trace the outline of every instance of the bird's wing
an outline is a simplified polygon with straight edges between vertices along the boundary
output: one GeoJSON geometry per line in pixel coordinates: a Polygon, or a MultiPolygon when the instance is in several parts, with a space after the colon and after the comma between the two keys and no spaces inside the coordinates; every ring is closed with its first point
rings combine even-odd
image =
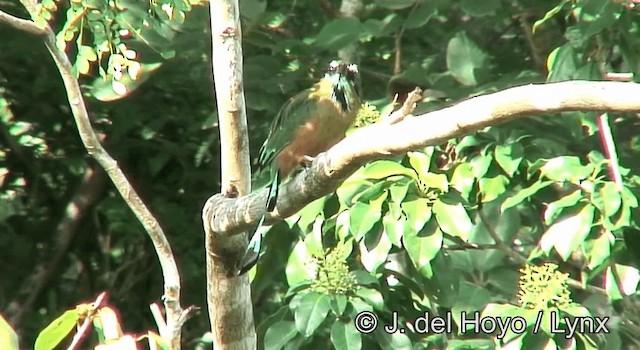
{"type": "Polygon", "coordinates": [[[261,148],[258,160],[258,170],[271,167],[276,156],[281,151],[291,142],[297,129],[312,115],[314,107],[313,101],[308,100],[313,89],[308,89],[299,93],[287,101],[282,107],[273,122],[267,138],[261,148]]]}

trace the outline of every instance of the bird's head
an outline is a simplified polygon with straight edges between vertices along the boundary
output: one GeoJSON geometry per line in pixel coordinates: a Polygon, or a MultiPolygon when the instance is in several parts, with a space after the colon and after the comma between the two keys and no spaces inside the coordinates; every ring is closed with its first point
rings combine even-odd
{"type": "Polygon", "coordinates": [[[357,64],[348,64],[338,60],[333,60],[329,65],[328,69],[323,79],[329,81],[331,85],[331,98],[338,103],[345,112],[349,112],[355,109],[359,108],[361,95],[360,86],[360,78],[357,64]]]}

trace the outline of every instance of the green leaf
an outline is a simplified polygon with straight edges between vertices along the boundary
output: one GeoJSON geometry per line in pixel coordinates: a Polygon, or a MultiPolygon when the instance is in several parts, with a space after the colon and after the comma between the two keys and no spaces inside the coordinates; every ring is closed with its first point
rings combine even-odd
{"type": "Polygon", "coordinates": [[[404,25],[406,29],[412,29],[419,28],[427,24],[430,19],[437,13],[437,8],[428,4],[424,4],[419,6],[409,13],[404,25]]]}
{"type": "Polygon", "coordinates": [[[461,203],[453,204],[449,204],[437,199],[433,205],[433,212],[442,231],[449,234],[460,238],[465,241],[467,241],[469,233],[473,225],[466,211],[461,203]]]}
{"type": "Polygon", "coordinates": [[[448,192],[449,188],[449,181],[446,175],[447,174],[431,173],[420,174],[420,181],[427,186],[428,189],[435,189],[441,192],[448,192]]]}
{"type": "Polygon", "coordinates": [[[336,193],[340,202],[341,203],[349,207],[353,205],[354,198],[363,191],[367,189],[373,185],[373,182],[361,179],[354,178],[357,173],[343,183],[336,191],[336,193]]]}
{"type": "Polygon", "coordinates": [[[379,181],[373,185],[363,191],[358,195],[357,200],[364,203],[382,200],[383,202],[386,198],[387,194],[387,190],[389,186],[389,181],[379,181]],[[381,198],[382,195],[385,198],[381,198]]]}
{"type": "Polygon", "coordinates": [[[76,324],[79,320],[79,315],[76,309],[64,311],[64,313],[49,324],[38,336],[35,342],[35,350],[46,350],[53,349],[74,330],[76,324]]]}
{"type": "Polygon", "coordinates": [[[325,319],[331,308],[330,303],[330,299],[327,295],[311,292],[306,294],[300,299],[299,303],[295,309],[294,315],[296,328],[304,337],[310,337],[325,319]]]}
{"type": "Polygon", "coordinates": [[[382,294],[378,291],[370,288],[363,287],[356,290],[356,295],[374,308],[378,310],[384,310],[384,302],[382,294]]]}
{"type": "Polygon", "coordinates": [[[308,251],[305,242],[300,240],[296,244],[288,259],[285,272],[288,285],[295,286],[305,282],[314,278],[313,274],[307,266],[312,257],[308,251]]]}
{"type": "Polygon", "coordinates": [[[494,152],[495,160],[506,173],[511,176],[515,173],[519,166],[523,158],[523,149],[521,144],[517,143],[513,144],[509,144],[505,145],[501,144],[496,145],[494,152]]]}
{"type": "Polygon", "coordinates": [[[295,326],[294,322],[290,321],[280,321],[270,326],[265,335],[264,342],[264,346],[265,350],[280,350],[291,340],[298,334],[295,326]]]}
{"type": "Polygon", "coordinates": [[[409,169],[397,162],[388,160],[378,160],[367,165],[363,167],[362,172],[361,170],[360,175],[368,179],[375,179],[379,180],[398,175],[410,177],[415,179],[415,173],[409,169]]]}
{"type": "Polygon", "coordinates": [[[482,198],[483,202],[488,202],[492,201],[497,198],[504,193],[509,182],[509,180],[506,176],[502,175],[498,175],[494,177],[483,177],[479,179],[479,185],[480,191],[483,196],[482,198]]]}
{"type": "Polygon", "coordinates": [[[513,196],[504,201],[501,207],[501,210],[504,211],[519,204],[523,202],[527,199],[535,194],[542,189],[554,183],[551,181],[539,181],[526,188],[522,189],[513,196]]]}
{"type": "Polygon", "coordinates": [[[623,291],[618,290],[618,285],[610,266],[607,268],[605,280],[605,288],[609,297],[613,300],[618,300],[622,298],[621,292],[625,295],[631,295],[637,292],[638,285],[640,281],[640,271],[636,268],[632,266],[628,266],[619,264],[615,264],[616,271],[619,278],[623,291]]]}
{"type": "Polygon", "coordinates": [[[552,247],[556,250],[565,261],[570,257],[572,252],[582,244],[589,233],[593,223],[595,208],[591,205],[584,205],[579,211],[574,214],[567,215],[549,227],[540,240],[540,248],[548,254],[552,247]]]}
{"type": "Polygon", "coordinates": [[[315,200],[307,205],[297,213],[291,217],[293,218],[297,218],[297,220],[294,219],[301,231],[306,232],[308,231],[310,225],[314,223],[317,218],[324,218],[323,212],[325,204],[327,201],[327,197],[322,197],[315,200]]]}
{"type": "Polygon", "coordinates": [[[614,23],[618,20],[623,11],[622,5],[613,1],[605,0],[586,0],[578,3],[579,5],[576,12],[579,13],[578,27],[582,33],[583,37],[587,38],[602,31],[603,30],[612,27],[614,23]]]}
{"type": "Polygon", "coordinates": [[[389,240],[394,246],[399,247],[402,245],[401,240],[404,233],[405,227],[407,224],[407,219],[401,216],[399,219],[394,219],[388,211],[387,213],[382,219],[384,229],[384,233],[388,236],[389,240]]]}
{"type": "Polygon", "coordinates": [[[407,234],[403,235],[403,244],[413,264],[422,275],[428,278],[432,277],[433,273],[431,265],[431,261],[440,251],[442,246],[443,238],[442,232],[437,228],[433,233],[424,237],[421,237],[416,234],[407,234]]]}
{"type": "Polygon", "coordinates": [[[473,173],[473,167],[468,163],[460,163],[455,169],[451,178],[450,185],[454,188],[464,196],[468,196],[471,192],[475,181],[475,177],[473,173]]]}
{"type": "Polygon", "coordinates": [[[378,231],[376,235],[377,241],[370,244],[368,241],[372,238],[369,236],[360,242],[360,261],[367,270],[373,272],[381,265],[387,261],[389,252],[392,246],[392,244],[388,236],[383,232],[378,231]],[[373,244],[373,248],[369,250],[368,246],[372,246],[373,244]]]}
{"type": "Polygon", "coordinates": [[[349,229],[351,233],[355,238],[358,241],[381,219],[381,211],[369,204],[357,202],[349,210],[349,229]]]}
{"type": "Polygon", "coordinates": [[[95,51],[92,47],[83,45],[78,47],[78,55],[83,57],[85,60],[90,61],[96,61],[98,57],[95,51]]]}
{"type": "Polygon", "coordinates": [[[578,203],[583,197],[581,190],[577,190],[567,195],[556,201],[549,203],[546,208],[544,212],[544,216],[545,224],[549,225],[554,221],[564,208],[572,207],[578,203]]]}
{"type": "Polygon", "coordinates": [[[611,248],[616,239],[611,232],[604,230],[599,230],[597,237],[587,240],[584,245],[584,251],[585,255],[588,260],[588,268],[593,271],[609,258],[611,254],[611,248]]]}
{"type": "Polygon", "coordinates": [[[361,29],[361,24],[356,18],[343,18],[334,20],[325,25],[317,36],[315,41],[315,45],[331,50],[338,50],[346,46],[358,41],[361,29]]]}
{"type": "Polygon", "coordinates": [[[19,350],[19,345],[18,336],[6,320],[0,315],[0,349],[13,350],[19,350]]]}
{"type": "Polygon", "coordinates": [[[331,298],[330,304],[331,310],[337,317],[340,317],[344,312],[346,308],[347,304],[347,297],[343,295],[336,295],[331,298]]]}
{"type": "Polygon", "coordinates": [[[579,63],[577,54],[572,45],[569,43],[555,49],[547,58],[547,68],[549,72],[547,79],[547,82],[554,82],[572,80],[578,68],[579,63]]]}
{"type": "Polygon", "coordinates": [[[605,182],[603,186],[599,186],[597,190],[593,192],[591,198],[591,202],[601,211],[603,216],[608,217],[614,216],[618,211],[621,207],[622,203],[622,199],[621,192],[618,188],[616,184],[612,182],[605,182]]]}
{"type": "Polygon", "coordinates": [[[431,162],[431,157],[433,152],[431,147],[429,154],[422,152],[412,151],[407,153],[407,157],[411,166],[419,175],[429,173],[431,162]]]}
{"type": "Polygon", "coordinates": [[[129,95],[150,77],[152,72],[160,68],[161,63],[154,63],[150,64],[141,64],[139,76],[134,81],[127,73],[118,81],[114,80],[112,75],[107,75],[106,79],[101,77],[96,79],[92,85],[90,92],[97,99],[104,102],[109,102],[121,99],[129,95]],[[116,82],[123,86],[126,91],[123,93],[117,93],[114,89],[114,82],[116,82]]]}
{"type": "Polygon", "coordinates": [[[456,80],[464,85],[471,86],[478,85],[480,81],[478,75],[478,70],[486,68],[489,56],[479,47],[463,32],[459,32],[448,43],[446,58],[447,67],[456,80]]]}
{"type": "Polygon", "coordinates": [[[348,303],[352,306],[353,310],[352,316],[354,316],[358,313],[365,311],[373,312],[373,307],[368,303],[359,298],[350,298],[348,303]]]}
{"type": "Polygon", "coordinates": [[[337,321],[332,324],[330,339],[336,350],[340,350],[344,349],[349,350],[357,350],[362,348],[362,343],[361,334],[357,331],[353,322],[347,322],[337,321]]]}
{"type": "Polygon", "coordinates": [[[485,176],[492,162],[493,157],[489,155],[483,156],[484,155],[479,155],[472,158],[469,162],[471,166],[473,175],[477,178],[481,178],[485,176]]]}
{"type": "Polygon", "coordinates": [[[406,201],[401,204],[403,211],[406,215],[407,219],[407,223],[412,230],[412,232],[417,232],[421,230],[424,226],[426,222],[430,219],[432,215],[432,211],[429,199],[418,197],[410,201],[406,201]]]}
{"type": "Polygon", "coordinates": [[[368,285],[372,285],[377,286],[378,284],[378,280],[370,273],[366,271],[362,270],[354,270],[356,271],[352,271],[352,273],[355,277],[358,285],[363,286],[368,285]]]}
{"type": "Polygon", "coordinates": [[[538,20],[533,24],[532,31],[534,33],[536,32],[537,28],[558,14],[563,8],[566,4],[570,3],[570,0],[562,0],[561,2],[552,9],[548,11],[542,19],[538,20]]]}
{"type": "Polygon", "coordinates": [[[548,160],[540,169],[541,175],[555,181],[569,181],[577,184],[580,180],[583,180],[593,173],[593,164],[582,165],[580,159],[574,156],[562,156],[548,160]]]}

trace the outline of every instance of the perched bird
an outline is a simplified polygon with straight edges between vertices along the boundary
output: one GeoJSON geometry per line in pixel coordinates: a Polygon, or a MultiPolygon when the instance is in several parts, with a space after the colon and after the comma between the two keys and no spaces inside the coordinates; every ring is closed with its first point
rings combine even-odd
{"type": "Polygon", "coordinates": [[[297,94],[285,103],[272,123],[268,136],[261,148],[258,160],[258,171],[268,168],[270,179],[268,194],[265,211],[243,257],[237,264],[236,273],[240,276],[256,264],[260,252],[262,236],[257,232],[264,222],[266,213],[275,209],[280,184],[301,166],[307,167],[316,155],[327,150],[345,137],[345,132],[353,122],[361,105],[361,98],[357,65],[334,60],[330,64],[324,77],[312,87],[297,94]]]}

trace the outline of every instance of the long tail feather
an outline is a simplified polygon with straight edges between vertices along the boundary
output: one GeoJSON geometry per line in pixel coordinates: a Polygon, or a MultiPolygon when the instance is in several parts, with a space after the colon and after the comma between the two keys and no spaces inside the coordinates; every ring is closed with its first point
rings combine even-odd
{"type": "Polygon", "coordinates": [[[266,217],[266,213],[274,210],[276,205],[278,193],[279,181],[279,171],[277,171],[270,185],[269,185],[267,201],[265,207],[266,211],[262,216],[252,236],[244,255],[238,262],[236,266],[236,275],[242,275],[251,269],[257,262],[261,249],[262,235],[259,231],[263,225],[266,217]]]}
{"type": "Polygon", "coordinates": [[[257,262],[261,248],[262,234],[258,232],[260,228],[263,224],[267,213],[263,214],[243,256],[238,262],[236,266],[236,275],[239,276],[245,273],[251,269],[257,262]]]}
{"type": "Polygon", "coordinates": [[[277,203],[277,199],[279,191],[280,172],[281,171],[277,170],[271,183],[268,193],[268,197],[266,205],[266,211],[268,212],[272,212],[275,208],[277,203]]]}

